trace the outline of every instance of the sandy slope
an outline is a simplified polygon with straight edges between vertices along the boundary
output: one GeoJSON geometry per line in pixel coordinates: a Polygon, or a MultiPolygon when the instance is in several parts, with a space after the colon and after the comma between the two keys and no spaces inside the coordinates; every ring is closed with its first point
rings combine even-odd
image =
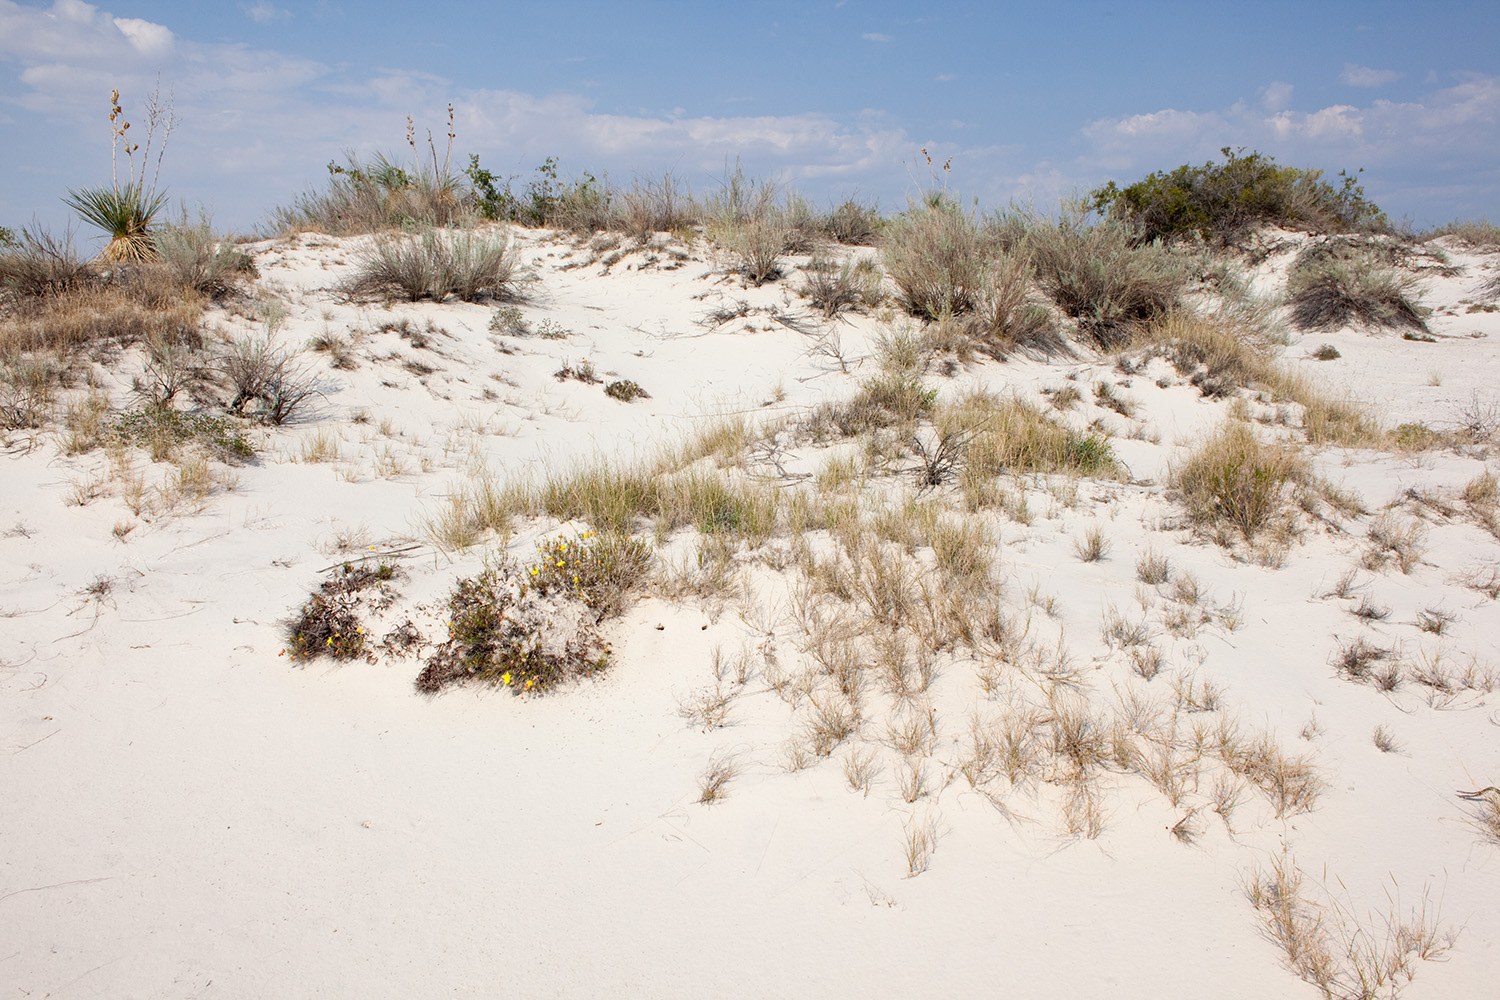
{"type": "MultiPolygon", "coordinates": [[[[1411,573],[1359,571],[1356,598],[1320,597],[1360,558],[1373,514],[1305,534],[1278,569],[1254,565],[1192,535],[1159,486],[1169,459],[1223,420],[1226,408],[1155,366],[1126,378],[1104,357],[986,363],[928,379],[945,395],[978,385],[1025,393],[1108,378],[1137,406],[1134,422],[1087,404],[1072,419],[1104,419],[1133,483],[1031,484],[1032,524],[996,517],[1010,604],[1054,596],[1053,615],[1035,613],[1038,635],[1062,637],[1101,698],[1136,683],[1099,634],[1109,608],[1153,623],[1171,666],[1222,686],[1226,714],[1313,759],[1329,786],[1313,811],[1278,820],[1263,801],[1247,799],[1228,826],[1210,813],[1192,844],[1167,832],[1185,814],[1139,777],[1107,775],[1100,836],[1069,836],[1059,817],[1060,792],[1044,782],[992,801],[956,775],[968,714],[988,709],[969,663],[948,663],[931,688],[941,734],[927,764],[934,791],[908,806],[896,792],[895,757],[888,753],[868,795],[849,790],[836,756],[795,772],[782,763],[793,712],[754,676],[733,703],[728,726],[706,733],[683,722],[678,705],[710,678],[712,650],[755,649],[772,629],[784,661],[797,657],[784,580],[764,568],[747,570],[754,602],[639,599],[611,629],[617,661],[604,677],[542,699],[474,689],[417,697],[412,660],[290,668],[278,623],[344,554],[421,540],[420,523],[477,466],[517,476],[596,455],[638,454],[717,413],[787,414],[853,392],[880,324],[868,317],[824,325],[781,283],[746,290],[705,254],[634,253],[610,267],[546,233],[520,236],[539,279],[523,312],[571,331],[562,340],[490,336],[490,307],[350,305],[329,290],[352,264],[351,245],[315,236],[254,246],[264,288],[288,301],[283,343],[352,332],[357,369],[325,371],[325,391],[304,419],[258,436],[260,456],[202,508],[136,520],[109,491],[81,507],[65,502],[75,483],[110,480],[103,453],[64,458],[51,435],[12,439],[0,481],[0,976],[11,996],[179,997],[644,996],[1316,996],[1291,972],[1242,891],[1248,872],[1290,849],[1309,878],[1358,919],[1427,904],[1459,938],[1441,962],[1419,962],[1407,997],[1490,996],[1500,962],[1500,848],[1480,840],[1456,791],[1500,783],[1500,716],[1494,694],[1470,690],[1439,699],[1412,683],[1388,694],[1337,677],[1329,658],[1358,635],[1421,656],[1500,667],[1500,610],[1462,576],[1500,562],[1500,543],[1471,519],[1408,501],[1397,513],[1424,521],[1427,551],[1411,573]],[[1216,617],[1187,639],[1160,630],[1171,601],[1137,587],[1134,557],[1148,545],[1196,576],[1216,617]],[[629,405],[552,372],[585,359],[652,392],[629,405]],[[726,749],[742,762],[723,803],[697,805],[698,777],[712,753],[726,749]],[[908,879],[903,830],[930,819],[939,839],[928,870],[908,879]],[[1073,540],[1097,524],[1113,542],[1105,561],[1081,563],[1073,540]],[[403,318],[437,327],[425,348],[378,324],[403,318]],[[1416,614],[1434,607],[1457,616],[1445,637],[1419,631],[1416,614]],[[337,436],[337,461],[299,461],[318,434],[337,436]],[[716,326],[702,317],[741,300],[761,310],[716,326]],[[1360,594],[1392,609],[1384,622],[1349,614],[1360,594]],[[836,329],[851,375],[814,345],[836,329]],[[1401,750],[1382,754],[1371,742],[1374,726],[1388,726],[1401,750]]],[[[1450,246],[1459,276],[1423,278],[1436,343],[1351,331],[1292,340],[1287,358],[1379,406],[1387,422],[1452,423],[1475,400],[1494,402],[1500,314],[1463,311],[1497,261],[1450,246]],[[1305,358],[1325,341],[1343,355],[1330,363],[1305,358]]],[[[1360,494],[1373,513],[1413,491],[1448,501],[1487,466],[1481,457],[1442,450],[1404,456],[1330,450],[1317,457],[1322,473],[1360,494]]],[[[400,608],[432,622],[452,581],[482,566],[484,546],[450,560],[425,545],[405,557],[400,608]]],[[[788,475],[817,471],[825,455],[809,446],[782,456],[788,475]]],[[[534,523],[503,543],[522,556],[557,525],[534,523]]],[[[1290,254],[1266,262],[1258,280],[1274,287],[1290,254]]],[[[256,321],[223,314],[222,328],[249,332],[256,321]]],[[[128,368],[106,387],[124,403],[128,368]]]]}

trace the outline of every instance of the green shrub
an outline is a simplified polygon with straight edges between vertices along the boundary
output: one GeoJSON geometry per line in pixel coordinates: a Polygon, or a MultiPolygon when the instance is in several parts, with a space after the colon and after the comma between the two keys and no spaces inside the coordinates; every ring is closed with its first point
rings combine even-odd
{"type": "Polygon", "coordinates": [[[937,192],[923,202],[909,205],[907,212],[890,220],[885,228],[881,248],[883,263],[899,291],[901,306],[912,315],[931,320],[971,312],[976,306],[984,274],[985,252],[975,220],[953,200],[937,192]]]}
{"type": "Polygon", "coordinates": [[[115,419],[111,433],[116,440],[128,445],[147,448],[155,456],[167,457],[180,446],[191,443],[201,445],[223,461],[244,461],[254,456],[254,448],[245,435],[243,428],[228,418],[182,412],[169,406],[149,404],[121,412],[115,419]]]}
{"type": "Polygon", "coordinates": [[[330,185],[325,192],[310,192],[297,198],[291,206],[276,209],[272,217],[279,231],[290,233],[311,230],[338,236],[360,235],[409,226],[448,226],[473,224],[477,215],[470,195],[459,178],[434,158],[433,167],[405,167],[379,153],[368,164],[349,153],[345,165],[329,162],[330,185]]]}
{"type": "Polygon", "coordinates": [[[1381,263],[1379,249],[1344,240],[1328,239],[1310,244],[1297,255],[1288,274],[1287,291],[1293,322],[1303,329],[1327,331],[1353,324],[1372,329],[1402,327],[1426,333],[1425,310],[1414,302],[1415,279],[1381,263]]]}
{"type": "Polygon", "coordinates": [[[637,398],[650,398],[650,394],[636,383],[630,380],[617,380],[607,384],[604,391],[609,397],[625,402],[629,402],[637,398]]]}
{"type": "Polygon", "coordinates": [[[1336,187],[1322,179],[1322,171],[1279,166],[1268,156],[1223,148],[1224,163],[1208,162],[1201,166],[1183,165],[1169,172],[1158,172],[1121,190],[1113,181],[1091,194],[1093,208],[1135,228],[1140,242],[1175,239],[1191,234],[1222,244],[1233,243],[1260,226],[1304,227],[1316,232],[1387,232],[1390,227],[1385,214],[1365,197],[1356,175],[1340,172],[1341,185],[1336,187]]]}
{"type": "Polygon", "coordinates": [[[519,259],[507,233],[490,235],[471,231],[441,231],[429,226],[398,236],[381,236],[357,258],[355,274],[343,287],[350,297],[399,296],[411,302],[426,298],[441,301],[451,295],[465,301],[477,301],[484,298],[499,299],[512,292],[520,273],[519,259]]]}
{"type": "Polygon", "coordinates": [[[1035,226],[1028,242],[1041,284],[1048,294],[1101,348],[1112,349],[1127,343],[1135,333],[1167,313],[1177,304],[1187,281],[1182,262],[1159,243],[1140,244],[1132,227],[1111,217],[1090,226],[1079,211],[1065,209],[1054,224],[1035,226]]]}
{"type": "Polygon", "coordinates": [[[252,259],[228,240],[214,237],[210,220],[203,216],[196,225],[190,225],[184,217],[180,223],[164,225],[151,236],[155,254],[174,279],[184,286],[211,297],[221,297],[234,289],[243,278],[255,276],[257,272],[252,259]]]}

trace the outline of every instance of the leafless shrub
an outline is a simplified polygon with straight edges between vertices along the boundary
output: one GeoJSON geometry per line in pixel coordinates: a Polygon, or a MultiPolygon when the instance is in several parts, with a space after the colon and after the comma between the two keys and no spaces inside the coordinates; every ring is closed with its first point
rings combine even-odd
{"type": "Polygon", "coordinates": [[[94,269],[77,255],[72,243],[70,232],[58,238],[45,228],[23,229],[14,246],[0,248],[0,289],[22,299],[61,294],[80,288],[96,279],[94,269]]]}
{"type": "Polygon", "coordinates": [[[234,340],[225,345],[218,358],[218,369],[235,393],[227,409],[237,414],[244,414],[251,404],[258,404],[257,419],[276,425],[284,424],[310,398],[320,392],[316,377],[296,361],[295,355],[280,347],[273,346],[269,337],[234,340]]]}

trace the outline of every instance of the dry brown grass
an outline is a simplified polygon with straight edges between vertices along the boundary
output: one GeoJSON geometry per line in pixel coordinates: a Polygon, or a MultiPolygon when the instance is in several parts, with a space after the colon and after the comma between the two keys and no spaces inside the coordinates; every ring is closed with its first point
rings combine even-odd
{"type": "Polygon", "coordinates": [[[1289,854],[1272,861],[1270,870],[1253,872],[1246,887],[1247,896],[1261,915],[1269,937],[1281,948],[1292,971],[1332,1000],[1374,1000],[1378,997],[1396,997],[1415,976],[1417,961],[1439,959],[1452,946],[1457,933],[1440,928],[1441,915],[1424,890],[1420,907],[1401,913],[1399,893],[1392,895],[1390,911],[1360,918],[1349,901],[1342,902],[1324,889],[1315,894],[1305,886],[1304,875],[1289,854]]]}
{"type": "Polygon", "coordinates": [[[115,281],[84,286],[59,294],[51,294],[17,302],[0,321],[0,356],[39,351],[63,352],[98,343],[131,344],[154,339],[172,341],[198,339],[202,316],[208,302],[202,295],[177,285],[164,270],[144,264],[115,281]]]}
{"type": "Polygon", "coordinates": [[[1285,506],[1287,484],[1306,481],[1311,475],[1306,461],[1294,447],[1283,442],[1264,442],[1246,423],[1231,421],[1170,469],[1170,482],[1181,496],[1194,520],[1201,525],[1228,524],[1239,530],[1249,542],[1281,513],[1285,506]]]}

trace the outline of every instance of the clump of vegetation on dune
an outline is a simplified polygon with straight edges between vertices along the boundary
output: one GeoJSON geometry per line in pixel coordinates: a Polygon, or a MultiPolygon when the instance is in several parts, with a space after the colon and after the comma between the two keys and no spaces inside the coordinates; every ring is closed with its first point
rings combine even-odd
{"type": "Polygon", "coordinates": [[[1264,225],[1306,229],[1313,232],[1389,233],[1390,225],[1385,213],[1366,198],[1357,174],[1340,173],[1338,187],[1323,179],[1321,170],[1280,166],[1265,154],[1223,148],[1224,162],[1180,166],[1168,172],[1157,172],[1121,189],[1114,180],[1091,193],[1092,207],[1135,228],[1138,242],[1196,237],[1222,245],[1233,245],[1264,225]]]}

